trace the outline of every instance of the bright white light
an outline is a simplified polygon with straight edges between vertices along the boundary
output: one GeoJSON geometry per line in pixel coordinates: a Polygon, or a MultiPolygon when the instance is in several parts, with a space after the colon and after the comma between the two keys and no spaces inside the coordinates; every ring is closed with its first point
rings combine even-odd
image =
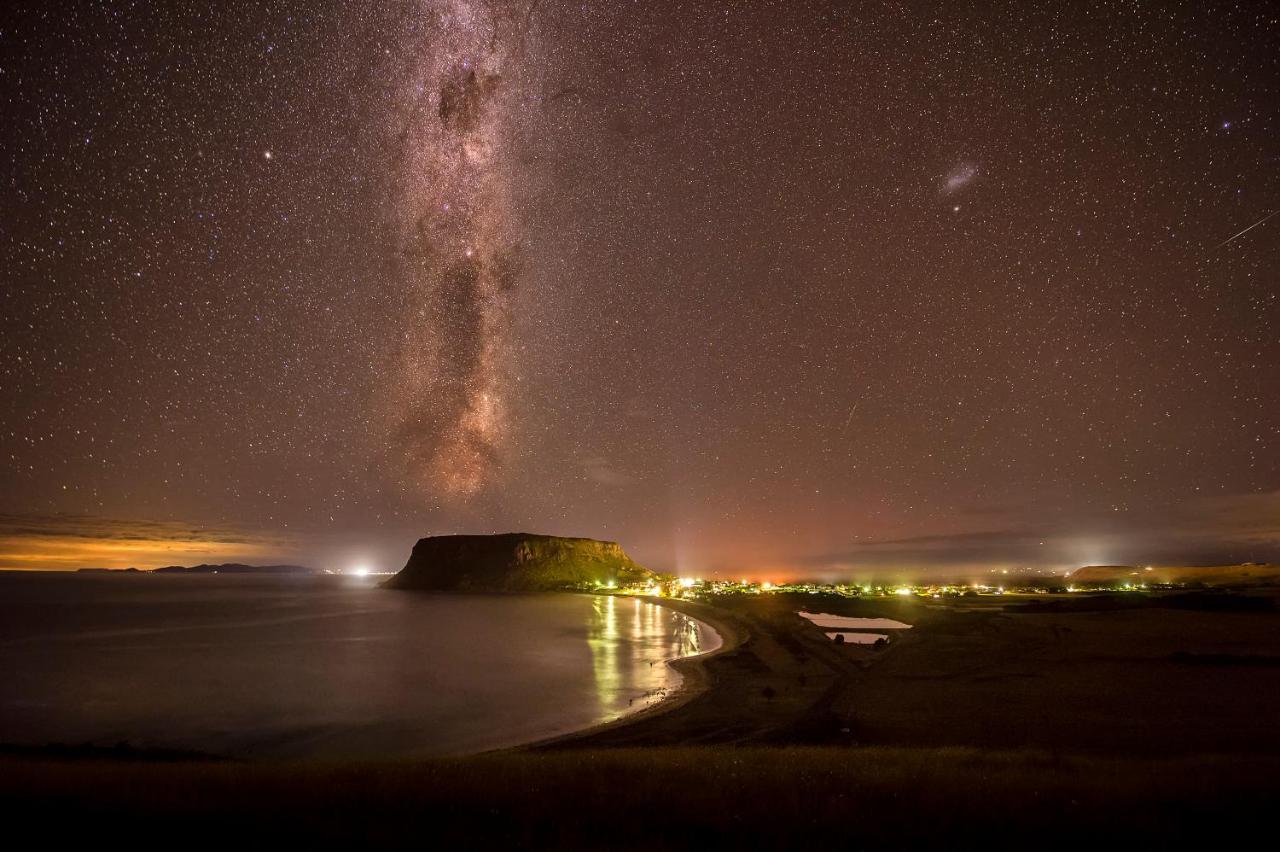
{"type": "Polygon", "coordinates": [[[912,588],[906,587],[901,587],[896,589],[894,593],[901,596],[908,596],[913,594],[912,588]]]}
{"type": "Polygon", "coordinates": [[[352,568],[352,573],[357,576],[363,577],[368,575],[371,571],[367,565],[359,565],[352,568]]]}
{"type": "Polygon", "coordinates": [[[690,588],[694,585],[695,581],[693,578],[681,578],[679,582],[681,587],[686,588],[690,588]]]}

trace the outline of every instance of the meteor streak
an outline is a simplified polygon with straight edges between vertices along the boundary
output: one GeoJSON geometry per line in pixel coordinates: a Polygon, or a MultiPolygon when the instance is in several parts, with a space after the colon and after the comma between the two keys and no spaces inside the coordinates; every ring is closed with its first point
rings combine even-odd
{"type": "Polygon", "coordinates": [[[1268,221],[1280,212],[1280,209],[1271,213],[1225,240],[1221,243],[1215,246],[1215,250],[1219,249],[1232,242],[1246,233],[1268,221]]]}

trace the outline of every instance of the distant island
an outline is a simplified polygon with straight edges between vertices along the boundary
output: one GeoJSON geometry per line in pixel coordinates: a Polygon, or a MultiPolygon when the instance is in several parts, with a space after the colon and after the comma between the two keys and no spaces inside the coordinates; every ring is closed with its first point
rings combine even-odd
{"type": "Polygon", "coordinates": [[[145,573],[168,574],[273,574],[312,575],[317,573],[314,569],[296,565],[252,565],[237,563],[226,563],[222,564],[202,564],[194,566],[169,566],[145,570],[131,567],[127,569],[82,568],[76,573],[145,573]]]}
{"type": "Polygon", "coordinates": [[[635,563],[616,542],[523,533],[492,535],[455,535],[426,537],[417,542],[405,567],[385,583],[387,588],[469,591],[545,591],[568,588],[642,583],[657,576],[635,563]]]}

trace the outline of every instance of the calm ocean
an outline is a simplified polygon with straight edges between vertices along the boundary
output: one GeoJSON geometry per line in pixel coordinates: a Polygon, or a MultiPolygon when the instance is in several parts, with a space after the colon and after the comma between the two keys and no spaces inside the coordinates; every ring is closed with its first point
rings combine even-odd
{"type": "Polygon", "coordinates": [[[514,596],[424,594],[379,589],[374,579],[329,577],[0,574],[0,744],[128,744],[140,748],[177,748],[237,757],[383,757],[466,753],[520,743],[581,729],[644,708],[680,684],[666,660],[715,649],[721,641],[712,629],[681,614],[634,599],[569,594],[514,596]]]}

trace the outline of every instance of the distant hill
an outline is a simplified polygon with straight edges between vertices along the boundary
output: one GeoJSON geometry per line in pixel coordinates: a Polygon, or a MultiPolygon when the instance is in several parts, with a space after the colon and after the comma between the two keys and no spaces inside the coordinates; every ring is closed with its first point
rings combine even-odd
{"type": "Polygon", "coordinates": [[[534,591],[560,589],[570,586],[614,582],[620,584],[641,582],[655,576],[631,560],[617,543],[583,538],[570,538],[522,533],[494,535],[460,535],[427,537],[417,542],[405,567],[385,584],[389,588],[412,589],[498,591],[534,591]]]}
{"type": "Polygon", "coordinates": [[[301,574],[308,575],[317,573],[314,569],[295,565],[270,565],[260,566],[234,563],[224,564],[202,564],[188,567],[180,566],[170,566],[154,569],[151,573],[210,574],[301,574]]]}
{"type": "Polygon", "coordinates": [[[1209,566],[1138,566],[1116,565],[1082,567],[1071,573],[1066,580],[1071,583],[1081,585],[1114,585],[1126,583],[1171,584],[1200,584],[1212,586],[1235,586],[1280,584],[1280,565],[1257,563],[1245,563],[1233,565],[1209,566]]]}

